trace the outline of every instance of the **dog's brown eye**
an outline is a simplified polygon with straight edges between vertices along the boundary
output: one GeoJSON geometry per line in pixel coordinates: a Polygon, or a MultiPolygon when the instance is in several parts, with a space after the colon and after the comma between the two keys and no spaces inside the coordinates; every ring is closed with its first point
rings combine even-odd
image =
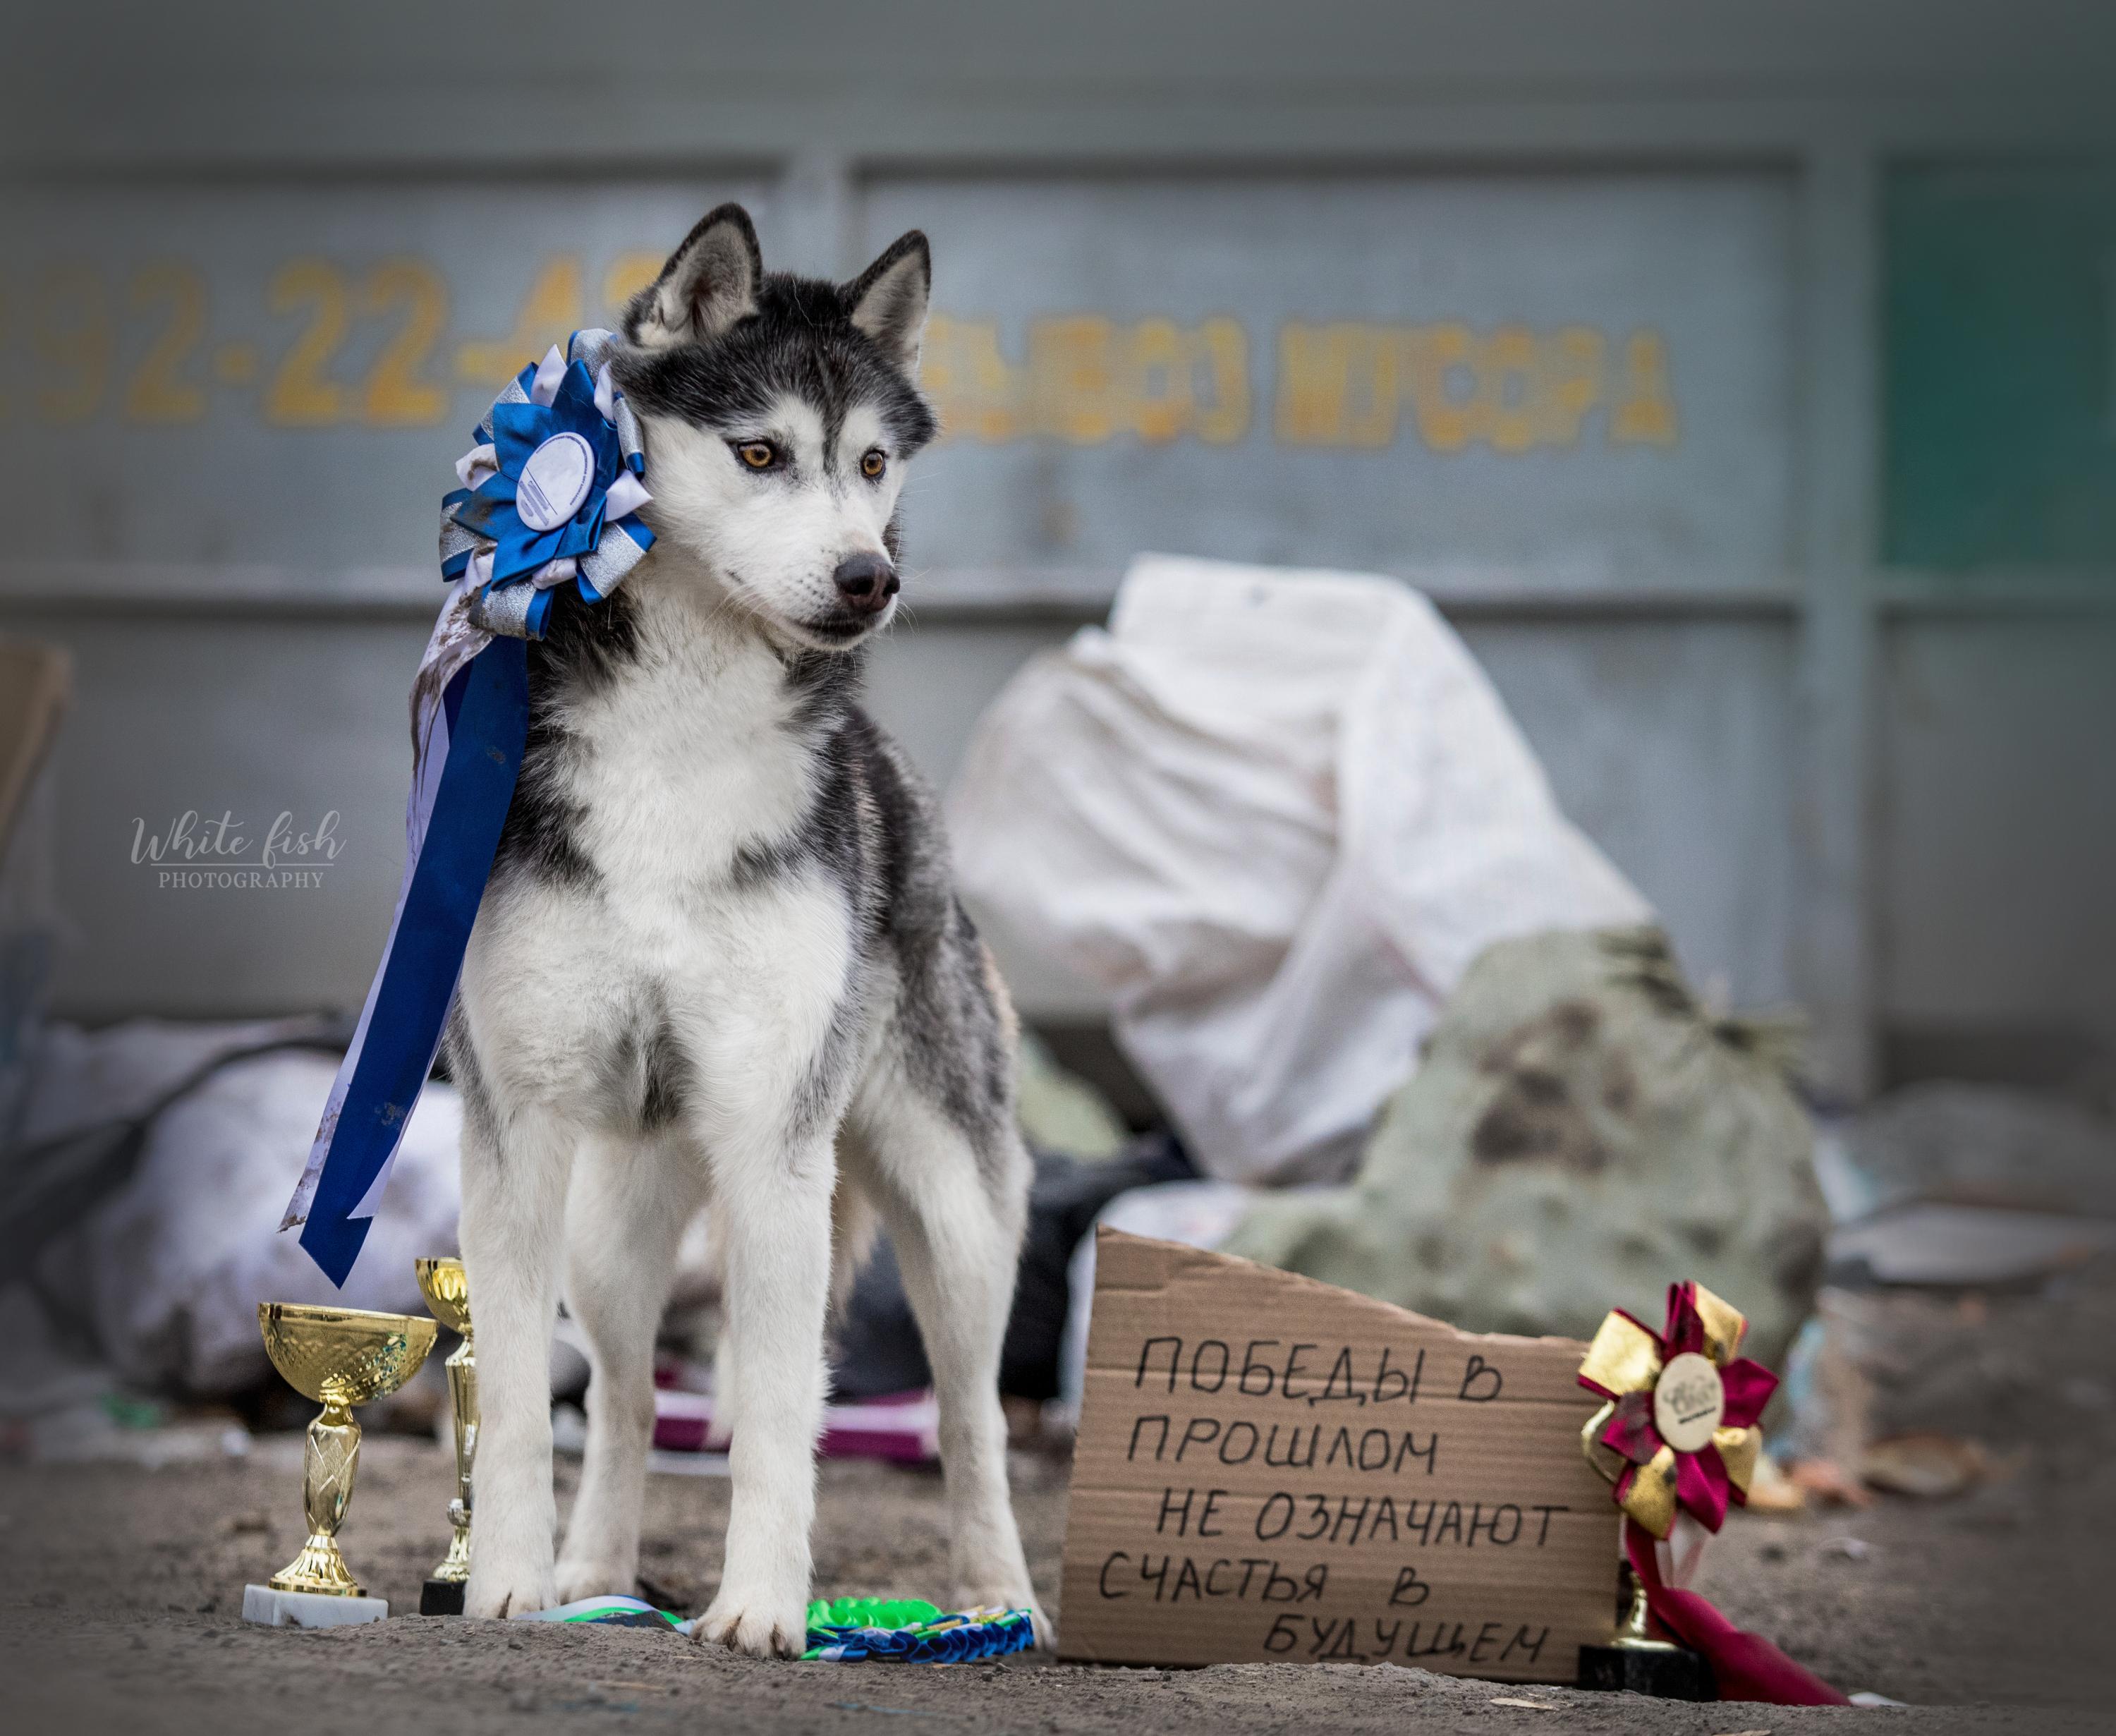
{"type": "Polygon", "coordinates": [[[774,464],[776,455],[774,447],[768,442],[757,441],[741,444],[736,449],[738,457],[746,466],[755,470],[768,469],[774,464]]]}
{"type": "Polygon", "coordinates": [[[877,479],[881,477],[886,467],[886,455],[879,449],[870,449],[862,458],[861,466],[863,476],[870,479],[877,479]]]}

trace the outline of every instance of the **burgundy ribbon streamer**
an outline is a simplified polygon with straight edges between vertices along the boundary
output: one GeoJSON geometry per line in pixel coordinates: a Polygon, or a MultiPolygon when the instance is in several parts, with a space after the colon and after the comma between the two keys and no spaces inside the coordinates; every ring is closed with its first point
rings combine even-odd
{"type": "Polygon", "coordinates": [[[1628,1517],[1624,1525],[1629,1559],[1645,1589],[1651,1615],[1680,1643],[1703,1655],[1712,1668],[1718,1699],[1786,1705],[1847,1705],[1847,1697],[1794,1661],[1766,1639],[1734,1626],[1704,1596],[1662,1582],[1653,1535],[1628,1517]]]}

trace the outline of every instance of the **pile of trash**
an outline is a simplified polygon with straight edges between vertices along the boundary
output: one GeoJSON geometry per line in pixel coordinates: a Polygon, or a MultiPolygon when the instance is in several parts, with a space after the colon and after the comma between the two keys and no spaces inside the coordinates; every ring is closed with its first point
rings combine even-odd
{"type": "Polygon", "coordinates": [[[1092,627],[1018,673],[979,722],[947,807],[959,877],[966,898],[1007,935],[1106,991],[1116,1039],[1207,1174],[1244,1184],[1344,1180],[1356,1166],[1379,1109],[1410,1075],[1448,997],[1490,944],[1547,931],[1632,926],[1652,919],[1645,900],[1560,812],[1539,765],[1481,669],[1428,601],[1388,580],[1148,556],[1133,564],[1105,629],[1092,627]]]}
{"type": "Polygon", "coordinates": [[[1235,1226],[1225,1250],[1378,1296],[1472,1330],[1590,1338],[1614,1301],[1650,1318],[1645,1301],[1678,1274],[1741,1302],[1750,1323],[1747,1352],[1776,1366],[1811,1306],[1824,1257],[1824,1212],[1810,1167],[1811,1127],[1790,1088],[1779,1029],[1709,1016],[1690,996],[1660,931],[1647,928],[1542,934],[1494,944],[1481,955],[1447,1006],[1418,1071],[1387,1104],[1356,1177],[1346,1186],[1260,1196],[1235,1226]]]}
{"type": "MultiPolygon", "coordinates": [[[[1694,1277],[1744,1308],[1752,1353],[1788,1372],[1755,1504],[1780,1510],[1884,1490],[1937,1495],[2004,1480],[2031,1436],[2046,1460],[2116,1445],[2116,1402],[2093,1333],[2116,1323],[2116,1132],[2104,1114],[2054,1099],[1976,1086],[1917,1085],[1820,1128],[1796,1093],[1797,1017],[1731,1018],[1700,1005],[1643,900],[1560,814],[1538,766],[1467,651],[1424,601],[1392,582],[1150,558],[1134,564],[1110,622],[1026,668],[987,712],[950,804],[965,893],[998,929],[1107,991],[1116,1042],[1157,1095],[1201,1176],[1124,1192],[1101,1213],[1112,1227],[1247,1255],[1475,1329],[1587,1335],[1612,1303],[1651,1318],[1670,1279],[1694,1277]]],[[[1063,1393],[1076,1405],[1093,1250],[1076,1250],[1063,1393]]]]}
{"type": "MultiPolygon", "coordinates": [[[[301,1019],[235,1024],[135,1020],[92,1033],[60,1023],[43,1029],[21,1132],[4,1152],[10,1189],[0,1204],[0,1271],[25,1275],[0,1287],[0,1413],[22,1450],[38,1457],[151,1457],[168,1446],[137,1437],[169,1419],[149,1398],[205,1405],[258,1387],[270,1372],[255,1321],[259,1300],[328,1302],[392,1311],[423,1311],[412,1262],[456,1247],[458,1098],[439,1083],[424,1093],[407,1130],[398,1186],[375,1222],[376,1246],[343,1292],[336,1292],[291,1238],[276,1234],[287,1182],[311,1140],[347,1036],[343,1021],[301,1019]]],[[[232,1438],[237,1425],[223,1411],[209,1410],[202,1438],[232,1438]]]]}
{"type": "Polygon", "coordinates": [[[1712,1016],[1690,992],[1645,900],[1560,811],[1539,765],[1473,656],[1426,600],[1391,580],[1149,557],[1134,564],[1110,620],[1022,671],[985,716],[949,804],[964,893],[1010,937],[1095,982],[1111,997],[1114,1035],[1210,1182],[1120,1202],[1107,1221],[1136,1232],[1200,1240],[1475,1329],[1588,1335],[1612,1304],[1650,1315],[1676,1274],[1742,1299],[1760,1355],[1780,1355],[1811,1306],[1827,1220],[1810,1170],[1811,1129],[1787,1077],[1796,1049],[1784,1028],[1712,1016]]]}

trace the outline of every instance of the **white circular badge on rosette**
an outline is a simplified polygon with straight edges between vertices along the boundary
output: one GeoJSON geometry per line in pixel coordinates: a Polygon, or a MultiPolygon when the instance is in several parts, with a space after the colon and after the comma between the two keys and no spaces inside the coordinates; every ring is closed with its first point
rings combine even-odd
{"type": "Polygon", "coordinates": [[[1686,1352],[1671,1359],[1661,1372],[1654,1388],[1654,1425],[1663,1441],[1679,1453],[1695,1453],[1709,1443],[1723,1417],[1726,1407],[1724,1384],[1718,1367],[1704,1355],[1686,1352]]]}
{"type": "Polygon", "coordinates": [[[571,431],[557,434],[538,446],[524,463],[516,490],[516,509],[523,523],[534,532],[547,532],[568,523],[586,500],[594,478],[595,455],[586,438],[571,431]]]}

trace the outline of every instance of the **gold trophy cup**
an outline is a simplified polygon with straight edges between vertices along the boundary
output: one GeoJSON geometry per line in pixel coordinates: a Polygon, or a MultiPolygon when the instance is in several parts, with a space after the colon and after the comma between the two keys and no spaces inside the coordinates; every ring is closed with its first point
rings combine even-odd
{"type": "Polygon", "coordinates": [[[415,1374],[432,1347],[438,1327],[431,1319],[325,1306],[271,1303],[259,1306],[260,1329],[272,1363],[290,1385],[324,1407],[308,1428],[304,1454],[304,1500],[310,1535],[297,1559],[262,1585],[245,1587],[244,1619],[274,1626],[331,1627],[378,1619],[389,1613],[386,1600],[367,1597],[347,1567],[335,1538],[352,1498],[361,1434],[350,1408],[393,1393],[415,1374]]]}
{"type": "Polygon", "coordinates": [[[448,1509],[453,1535],[446,1557],[428,1577],[421,1591],[421,1614],[461,1614],[470,1567],[472,1477],[479,1420],[473,1337],[467,1274],[460,1259],[430,1258],[416,1260],[416,1278],[429,1309],[439,1323],[460,1336],[462,1342],[445,1362],[452,1401],[458,1490],[448,1509]]]}

